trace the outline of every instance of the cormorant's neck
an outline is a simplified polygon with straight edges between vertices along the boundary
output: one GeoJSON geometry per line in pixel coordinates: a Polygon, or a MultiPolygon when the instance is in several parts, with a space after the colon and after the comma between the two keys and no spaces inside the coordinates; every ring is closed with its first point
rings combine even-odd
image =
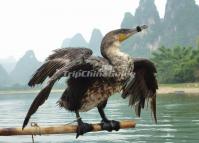
{"type": "Polygon", "coordinates": [[[123,62],[122,63],[129,60],[129,56],[125,53],[124,54],[121,50],[120,52],[120,43],[121,42],[117,41],[115,42],[111,45],[108,47],[104,47],[102,53],[103,56],[111,62],[111,64],[115,65],[119,65],[118,64],[122,62],[118,62],[121,61],[123,62]]]}

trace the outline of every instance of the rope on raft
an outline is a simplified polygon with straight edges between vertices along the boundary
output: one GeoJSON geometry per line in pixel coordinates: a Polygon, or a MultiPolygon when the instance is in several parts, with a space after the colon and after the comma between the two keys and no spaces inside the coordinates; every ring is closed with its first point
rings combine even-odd
{"type": "MultiPolygon", "coordinates": [[[[39,125],[35,122],[31,122],[31,127],[36,127],[36,130],[37,128],[39,132],[38,133],[33,135],[34,134],[31,135],[32,139],[32,143],[36,143],[34,141],[34,136],[39,135],[41,136],[41,130],[39,125]]],[[[74,123],[79,119],[77,117],[77,119],[73,121],[66,124],[64,125],[68,125],[74,123]]],[[[80,117],[79,116],[79,118],[80,118],[80,117]]]]}

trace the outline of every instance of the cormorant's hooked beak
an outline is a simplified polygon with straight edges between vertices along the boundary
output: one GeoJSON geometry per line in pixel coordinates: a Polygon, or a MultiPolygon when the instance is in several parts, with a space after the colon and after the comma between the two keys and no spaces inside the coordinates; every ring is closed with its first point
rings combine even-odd
{"type": "Polygon", "coordinates": [[[120,42],[122,42],[127,39],[131,36],[138,32],[142,32],[141,31],[148,28],[148,26],[147,25],[143,25],[141,26],[137,26],[136,28],[132,29],[125,29],[125,31],[119,34],[119,38],[118,36],[120,42]]]}

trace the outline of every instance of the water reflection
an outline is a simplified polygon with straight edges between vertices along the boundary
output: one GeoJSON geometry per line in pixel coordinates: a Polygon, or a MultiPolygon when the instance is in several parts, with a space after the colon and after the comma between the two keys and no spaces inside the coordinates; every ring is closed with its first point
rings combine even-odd
{"type": "MultiPolygon", "coordinates": [[[[96,142],[100,143],[104,142],[125,143],[133,143],[131,142],[140,143],[161,143],[198,142],[199,140],[199,96],[187,96],[165,95],[161,96],[158,96],[158,124],[156,125],[152,122],[151,115],[149,108],[142,112],[142,118],[136,118],[134,112],[128,105],[128,100],[122,100],[119,96],[115,96],[111,98],[106,109],[106,112],[109,118],[118,120],[123,119],[132,119],[136,120],[137,124],[136,128],[133,129],[121,130],[119,132],[115,132],[109,133],[107,132],[89,133],[79,138],[77,141],[74,134],[55,135],[43,136],[36,136],[35,139],[38,142],[44,143],[55,142],[59,143],[72,142],[78,143],[85,142],[92,143],[96,142]]],[[[0,96],[0,127],[19,127],[21,126],[26,113],[35,95],[29,94],[23,94],[21,95],[12,95],[0,96]]],[[[64,124],[73,121],[75,117],[74,113],[64,111],[64,109],[60,110],[55,104],[59,97],[58,93],[50,96],[49,100],[45,103],[31,119],[31,121],[34,121],[41,125],[45,125],[64,124]]],[[[27,142],[31,142],[31,136],[23,136],[19,137],[15,136],[16,137],[0,137],[0,142],[5,143],[15,142],[16,143],[27,142]]],[[[92,122],[98,122],[101,120],[96,108],[86,113],[82,113],[82,116],[85,121],[92,122]]]]}

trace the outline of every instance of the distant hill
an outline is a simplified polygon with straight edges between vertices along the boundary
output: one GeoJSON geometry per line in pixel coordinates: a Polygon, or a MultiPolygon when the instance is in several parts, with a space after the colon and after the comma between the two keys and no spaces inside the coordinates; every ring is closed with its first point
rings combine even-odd
{"type": "Polygon", "coordinates": [[[78,34],[77,34],[73,37],[72,38],[70,41],[70,42],[69,46],[72,47],[78,47],[79,46],[84,47],[88,47],[88,44],[84,38],[79,32],[78,34]]]}
{"type": "Polygon", "coordinates": [[[163,24],[162,26],[161,43],[167,47],[175,45],[194,46],[195,48],[196,44],[196,39],[199,35],[199,6],[195,4],[195,0],[180,0],[180,3],[179,0],[167,0],[165,15],[163,24]]]}
{"type": "Polygon", "coordinates": [[[61,47],[63,48],[72,47],[82,47],[89,48],[93,50],[94,54],[98,56],[101,55],[100,50],[101,41],[103,36],[100,31],[101,30],[95,29],[94,29],[91,35],[91,37],[89,43],[85,40],[83,36],[80,34],[79,33],[72,37],[71,39],[69,38],[64,39],[61,47]]]}
{"type": "Polygon", "coordinates": [[[64,40],[61,47],[63,48],[70,47],[88,47],[88,43],[86,41],[80,33],[77,34],[70,39],[68,39],[68,38],[64,40]]]}
{"type": "Polygon", "coordinates": [[[100,30],[98,29],[94,29],[91,35],[90,41],[89,42],[89,46],[87,47],[91,48],[96,56],[100,56],[101,54],[100,49],[101,43],[103,36],[100,30]]]}
{"type": "Polygon", "coordinates": [[[31,51],[27,51],[23,57],[19,59],[19,60],[16,65],[14,69],[10,74],[10,78],[12,79],[12,84],[25,85],[26,85],[31,76],[35,71],[41,64],[42,63],[38,61],[35,56],[34,52],[30,50],[31,51]]]}
{"type": "Polygon", "coordinates": [[[12,57],[7,57],[9,58],[1,59],[0,58],[0,63],[5,70],[9,73],[13,70],[16,64],[16,60],[12,57]]]}
{"type": "MultiPolygon", "coordinates": [[[[163,19],[160,18],[158,11],[155,4],[155,0],[140,0],[138,8],[136,10],[134,16],[130,12],[126,12],[123,19],[121,23],[121,28],[132,28],[141,25],[146,24],[150,27],[145,31],[135,35],[124,42],[121,49],[133,56],[140,57],[150,57],[152,52],[158,48],[163,45],[167,47],[173,47],[177,45],[184,46],[191,46],[196,47],[196,41],[199,36],[199,6],[195,2],[195,0],[180,0],[167,0],[165,11],[165,15],[163,19]]],[[[65,39],[63,42],[62,47],[88,47],[93,50],[95,55],[101,55],[99,50],[101,38],[103,37],[99,29],[94,29],[89,43],[85,40],[81,34],[77,34],[70,39],[65,39]]]]}
{"type": "Polygon", "coordinates": [[[125,47],[124,50],[132,55],[137,56],[146,57],[150,57],[151,51],[156,49],[163,45],[167,47],[172,47],[176,45],[186,46],[188,45],[196,47],[196,40],[199,35],[199,8],[196,4],[194,0],[181,0],[179,4],[179,0],[167,0],[164,19],[160,19],[154,0],[140,0],[139,7],[136,9],[135,16],[130,13],[126,13],[122,22],[121,25],[122,28],[131,28],[140,25],[146,24],[150,27],[146,32],[138,34],[127,40],[123,45],[125,47]]]}
{"type": "Polygon", "coordinates": [[[126,13],[122,22],[121,25],[122,28],[131,28],[136,27],[136,26],[145,24],[149,26],[149,27],[145,32],[137,34],[134,36],[130,38],[123,44],[124,48],[124,52],[125,51],[134,56],[147,57],[151,56],[150,55],[150,49],[148,48],[157,48],[158,46],[159,40],[158,38],[160,33],[159,33],[161,22],[161,18],[160,20],[159,14],[155,5],[154,0],[140,0],[139,7],[136,9],[134,17],[132,14],[128,13],[126,13]]]}
{"type": "MultiPolygon", "coordinates": [[[[140,57],[150,57],[153,50],[155,50],[162,45],[172,48],[177,45],[184,46],[190,45],[191,46],[196,47],[196,39],[199,39],[199,7],[194,0],[175,0],[167,0],[165,12],[165,15],[163,19],[160,18],[154,0],[140,0],[139,6],[136,10],[134,16],[129,12],[125,13],[124,17],[121,23],[121,28],[131,28],[135,27],[139,25],[147,24],[149,26],[148,30],[141,33],[135,35],[122,44],[122,50],[133,56],[140,57]]],[[[21,85],[23,86],[26,85],[31,76],[35,71],[41,64],[36,58],[33,51],[27,51],[23,57],[16,63],[16,61],[9,58],[5,60],[0,60],[0,87],[4,86],[21,85]]],[[[99,29],[94,29],[91,35],[89,42],[86,41],[82,35],[78,33],[71,38],[66,38],[63,42],[61,48],[73,47],[87,47],[92,49],[95,55],[100,56],[100,49],[101,41],[103,36],[99,29]]]]}
{"type": "Polygon", "coordinates": [[[8,81],[9,79],[8,74],[5,69],[4,69],[2,65],[0,65],[0,87],[6,87],[8,85],[8,81]]]}
{"type": "Polygon", "coordinates": [[[67,39],[64,39],[62,43],[61,48],[65,48],[70,46],[70,39],[66,38],[67,39]]]}

